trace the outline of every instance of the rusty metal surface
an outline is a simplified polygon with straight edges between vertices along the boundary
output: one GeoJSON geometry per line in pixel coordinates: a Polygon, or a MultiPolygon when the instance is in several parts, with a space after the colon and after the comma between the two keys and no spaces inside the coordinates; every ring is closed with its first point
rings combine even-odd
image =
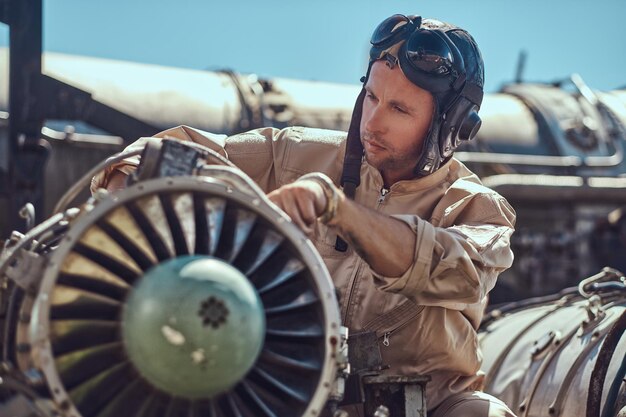
{"type": "Polygon", "coordinates": [[[380,371],[383,365],[381,352],[376,332],[364,332],[350,335],[348,340],[349,348],[348,354],[352,373],[357,374],[364,372],[380,371]]]}
{"type": "Polygon", "coordinates": [[[60,269],[60,273],[72,276],[85,276],[95,280],[107,283],[111,285],[118,286],[124,288],[128,288],[129,284],[123,280],[117,275],[101,265],[75,252],[71,252],[66,256],[60,269]]]}
{"type": "Polygon", "coordinates": [[[170,203],[180,228],[180,232],[182,233],[188,253],[194,253],[196,249],[195,247],[196,237],[196,225],[194,211],[194,205],[192,193],[174,193],[170,195],[170,203]]]}
{"type": "Polygon", "coordinates": [[[138,199],[134,205],[128,207],[132,209],[134,208],[139,209],[140,213],[138,217],[142,217],[153,226],[152,228],[154,232],[164,244],[169,256],[174,256],[176,252],[174,245],[174,240],[168,224],[167,218],[161,202],[157,195],[153,194],[140,199],[138,199]]]}
{"type": "MultiPolygon", "coordinates": [[[[559,305],[549,303],[526,307],[506,314],[487,325],[479,335],[485,361],[482,368],[487,372],[486,391],[502,399],[519,417],[560,416],[584,415],[589,394],[591,373],[596,365],[600,348],[606,340],[609,331],[626,308],[626,293],[613,290],[608,291],[599,295],[589,295],[588,299],[581,296],[567,300],[559,305]]],[[[621,340],[607,366],[607,381],[595,388],[603,394],[602,401],[606,401],[607,390],[614,379],[626,349],[626,340],[621,340]]]]}
{"type": "MultiPolygon", "coordinates": [[[[104,220],[109,236],[120,234],[124,240],[124,238],[132,242],[134,246],[140,249],[143,255],[147,257],[152,262],[156,262],[157,260],[156,256],[144,233],[140,229],[136,222],[126,208],[121,206],[111,212],[104,220]]],[[[99,227],[103,227],[101,222],[99,227]]]]}
{"type": "Polygon", "coordinates": [[[23,249],[19,249],[16,254],[14,263],[7,268],[6,273],[7,277],[12,280],[23,289],[30,291],[36,291],[40,282],[39,280],[46,265],[46,258],[30,251],[23,249]]]}
{"type": "Polygon", "coordinates": [[[427,407],[425,393],[425,387],[431,377],[426,376],[380,376],[367,376],[363,378],[363,385],[365,396],[364,412],[366,416],[374,416],[377,411],[382,406],[386,408],[390,416],[397,417],[426,417],[427,413],[427,407]]]}
{"type": "Polygon", "coordinates": [[[105,256],[131,270],[136,274],[141,274],[141,269],[116,241],[107,233],[99,227],[94,225],[86,232],[80,240],[79,243],[95,253],[101,252],[105,256]]]}

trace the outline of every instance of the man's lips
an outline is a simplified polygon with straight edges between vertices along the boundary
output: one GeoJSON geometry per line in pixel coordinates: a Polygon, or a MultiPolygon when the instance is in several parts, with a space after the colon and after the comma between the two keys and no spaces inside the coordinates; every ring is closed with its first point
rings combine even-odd
{"type": "Polygon", "coordinates": [[[376,151],[384,150],[386,148],[385,147],[377,143],[367,140],[365,140],[364,143],[365,143],[365,147],[369,150],[376,151]]]}

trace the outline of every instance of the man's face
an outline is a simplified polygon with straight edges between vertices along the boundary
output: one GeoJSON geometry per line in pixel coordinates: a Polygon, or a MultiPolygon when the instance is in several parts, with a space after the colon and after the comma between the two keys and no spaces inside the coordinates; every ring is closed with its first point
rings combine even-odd
{"type": "Polygon", "coordinates": [[[411,83],[404,75],[398,65],[391,69],[384,61],[378,61],[373,64],[367,84],[360,127],[361,138],[367,162],[380,171],[387,187],[400,180],[414,178],[413,169],[421,152],[424,140],[429,129],[434,109],[434,100],[431,93],[411,83]]]}

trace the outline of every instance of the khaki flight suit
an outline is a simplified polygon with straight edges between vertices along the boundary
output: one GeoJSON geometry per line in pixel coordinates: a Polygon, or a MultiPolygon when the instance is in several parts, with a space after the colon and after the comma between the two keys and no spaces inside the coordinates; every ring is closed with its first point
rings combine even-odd
{"type": "MultiPolygon", "coordinates": [[[[353,333],[374,330],[379,338],[383,362],[390,367],[384,373],[429,375],[432,379],[426,387],[426,396],[430,410],[436,409],[435,417],[463,415],[500,416],[513,415],[498,399],[474,391],[481,389],[483,375],[480,370],[482,359],[476,333],[487,301],[487,294],[494,286],[499,273],[511,266],[513,257],[510,247],[510,237],[514,230],[515,212],[503,197],[482,185],[479,179],[458,160],[452,159],[433,174],[419,179],[399,181],[385,191],[380,173],[366,162],[362,163],[361,180],[355,199],[358,203],[407,223],[416,234],[414,262],[402,276],[387,277],[377,274],[350,248],[345,252],[335,251],[336,233],[318,222],[312,239],[326,264],[340,296],[342,322],[353,333]],[[480,411],[489,398],[493,399],[486,414],[471,414],[461,404],[474,404],[480,411]]],[[[157,134],[192,141],[209,147],[227,157],[254,180],[267,192],[294,181],[308,172],[324,172],[339,185],[344,155],[345,133],[311,128],[262,129],[232,136],[216,135],[186,127],[179,127],[157,134]]],[[[114,169],[129,173],[139,161],[135,156],[93,178],[92,191],[107,184],[107,175],[114,169]]],[[[148,138],[141,138],[127,149],[141,148],[148,138]]],[[[408,241],[406,246],[388,247],[388,251],[406,250],[412,246],[408,241]]]]}

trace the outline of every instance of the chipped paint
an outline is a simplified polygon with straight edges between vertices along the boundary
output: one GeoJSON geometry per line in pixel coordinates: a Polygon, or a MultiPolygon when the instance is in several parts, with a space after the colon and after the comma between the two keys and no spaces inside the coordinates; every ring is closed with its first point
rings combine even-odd
{"type": "Polygon", "coordinates": [[[179,346],[183,345],[186,341],[184,335],[180,332],[167,325],[161,327],[161,331],[165,338],[168,342],[174,345],[179,346]]]}
{"type": "Polygon", "coordinates": [[[191,352],[191,356],[192,360],[195,364],[200,364],[206,362],[206,356],[204,350],[205,349],[199,348],[191,352]]]}

